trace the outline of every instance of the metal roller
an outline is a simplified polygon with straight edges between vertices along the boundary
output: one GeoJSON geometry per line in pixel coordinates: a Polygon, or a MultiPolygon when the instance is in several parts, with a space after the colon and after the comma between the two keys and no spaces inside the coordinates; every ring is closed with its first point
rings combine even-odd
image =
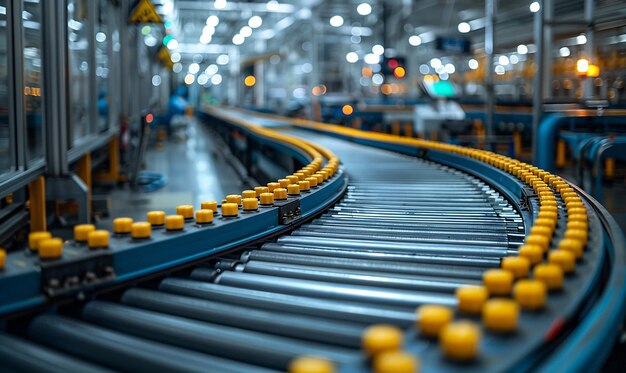
{"type": "Polygon", "coordinates": [[[182,349],[168,344],[156,342],[124,334],[66,317],[49,315],[44,314],[33,319],[28,330],[28,335],[32,339],[77,356],[116,370],[127,371],[205,372],[209,370],[232,373],[261,372],[274,372],[270,370],[182,349]]]}
{"type": "Polygon", "coordinates": [[[253,250],[242,254],[242,261],[251,261],[298,264],[310,266],[333,268],[355,269],[375,272],[447,277],[454,278],[480,280],[482,277],[483,269],[478,269],[447,265],[449,266],[440,265],[418,266],[414,264],[409,264],[405,262],[376,260],[354,259],[328,256],[295,254],[287,253],[274,252],[266,250],[253,250]]]}
{"type": "Polygon", "coordinates": [[[291,360],[299,355],[323,356],[335,362],[357,364],[363,358],[359,352],[341,347],[330,346],[241,329],[174,316],[101,301],[92,301],[85,306],[82,315],[85,319],[105,327],[189,349],[275,369],[285,369],[291,360]]]}
{"type": "Polygon", "coordinates": [[[370,324],[371,323],[382,322],[397,325],[407,326],[413,323],[415,319],[415,312],[378,305],[368,305],[356,302],[331,300],[319,298],[290,295],[228,286],[176,278],[167,278],[161,282],[159,289],[163,291],[206,299],[252,307],[323,317],[339,320],[344,320],[370,324]]]}
{"type": "Polygon", "coordinates": [[[122,297],[122,303],[132,306],[204,321],[232,326],[274,334],[354,348],[359,348],[361,343],[361,336],[365,327],[364,324],[335,321],[317,317],[289,314],[278,311],[270,311],[184,296],[175,295],[147,289],[134,288],[126,291],[122,297]]]}
{"type": "Polygon", "coordinates": [[[435,294],[427,292],[419,292],[407,290],[401,290],[378,287],[347,284],[341,284],[299,279],[287,279],[280,277],[237,272],[224,272],[217,277],[215,282],[223,285],[297,295],[362,302],[374,304],[381,304],[411,308],[428,303],[452,306],[456,305],[456,300],[453,295],[435,294]]]}
{"type": "Polygon", "coordinates": [[[480,281],[464,279],[449,280],[439,277],[396,274],[350,269],[322,268],[302,265],[279,263],[251,261],[237,266],[237,270],[247,273],[252,273],[290,278],[294,278],[350,284],[384,287],[395,289],[402,289],[431,292],[452,293],[460,286],[479,285],[480,281]]]}
{"type": "Polygon", "coordinates": [[[5,372],[29,372],[76,373],[104,373],[113,371],[90,363],[45,347],[36,344],[29,341],[6,334],[0,332],[0,360],[2,368],[5,372]]]}
{"type": "Polygon", "coordinates": [[[495,268],[500,266],[500,258],[496,257],[477,258],[466,256],[456,256],[416,255],[418,254],[379,251],[371,249],[361,249],[322,247],[314,247],[307,245],[300,246],[275,243],[267,243],[262,246],[263,250],[287,253],[304,254],[311,256],[322,256],[333,257],[370,259],[380,261],[401,261],[405,263],[417,263],[435,265],[455,265],[468,267],[487,268],[495,268]]]}

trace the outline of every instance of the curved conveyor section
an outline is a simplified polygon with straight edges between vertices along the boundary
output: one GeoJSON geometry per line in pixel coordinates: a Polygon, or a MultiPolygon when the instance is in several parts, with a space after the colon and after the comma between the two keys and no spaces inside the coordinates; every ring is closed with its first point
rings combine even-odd
{"type": "Polygon", "coordinates": [[[566,360],[567,353],[578,351],[583,338],[615,338],[623,301],[624,262],[622,237],[605,211],[580,191],[554,175],[496,154],[433,143],[359,133],[320,124],[295,122],[304,129],[258,130],[251,121],[285,123],[280,119],[212,110],[209,114],[281,140],[297,137],[325,159],[340,159],[342,164],[326,182],[348,179],[348,188],[342,198],[315,218],[270,241],[193,266],[187,270],[89,301],[78,307],[37,315],[22,328],[1,335],[0,361],[14,368],[35,369],[50,361],[50,370],[65,365],[66,371],[135,370],[254,372],[290,370],[297,373],[317,365],[324,371],[411,371],[419,363],[422,371],[505,371],[597,369],[607,351],[594,350],[599,359],[589,359],[587,351],[566,360]]]}

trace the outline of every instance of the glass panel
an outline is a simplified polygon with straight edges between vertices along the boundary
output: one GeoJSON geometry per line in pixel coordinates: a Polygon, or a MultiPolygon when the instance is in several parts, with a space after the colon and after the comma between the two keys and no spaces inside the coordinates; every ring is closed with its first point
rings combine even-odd
{"type": "Polygon", "coordinates": [[[6,0],[0,0],[0,174],[10,171],[12,166],[11,161],[11,144],[13,143],[10,138],[9,121],[9,109],[8,105],[9,101],[8,72],[7,23],[6,12],[6,0]]]}
{"type": "Polygon", "coordinates": [[[42,42],[41,11],[40,0],[23,0],[24,52],[24,59],[23,63],[24,67],[24,100],[25,110],[26,132],[28,151],[28,159],[33,162],[44,157],[44,129],[42,105],[42,56],[41,58],[42,42]]]}
{"type": "Polygon", "coordinates": [[[105,131],[108,129],[109,107],[109,89],[108,85],[109,79],[109,48],[110,38],[108,21],[110,17],[108,10],[108,0],[99,0],[98,5],[98,21],[96,25],[96,75],[98,98],[97,104],[98,106],[98,131],[105,131]]]}
{"type": "Polygon", "coordinates": [[[76,140],[87,135],[91,132],[89,128],[89,115],[90,111],[89,88],[89,64],[88,60],[89,44],[90,40],[89,35],[88,18],[88,0],[68,0],[67,4],[68,20],[68,40],[69,92],[69,113],[72,136],[69,143],[74,144],[76,140]]]}

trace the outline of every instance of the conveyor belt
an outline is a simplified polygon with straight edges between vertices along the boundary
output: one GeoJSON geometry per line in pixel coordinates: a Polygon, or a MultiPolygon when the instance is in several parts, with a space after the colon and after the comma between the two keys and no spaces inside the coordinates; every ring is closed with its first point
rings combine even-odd
{"type": "MultiPolygon", "coordinates": [[[[549,342],[547,325],[562,314],[578,312],[580,299],[567,292],[555,295],[555,303],[546,310],[520,316],[530,329],[511,335],[486,335],[483,344],[485,356],[463,367],[442,357],[435,342],[415,335],[416,307],[426,304],[457,307],[456,289],[481,285],[485,270],[501,267],[501,258],[516,254],[526,235],[524,214],[491,185],[477,177],[448,166],[294,129],[289,134],[312,140],[338,154],[349,177],[349,188],[343,199],[315,219],[270,242],[200,264],[190,270],[124,290],[121,294],[88,301],[79,310],[37,315],[26,327],[22,338],[0,334],[0,340],[15,343],[20,349],[0,348],[0,361],[24,370],[39,370],[52,353],[65,371],[95,371],[101,368],[126,371],[202,371],[243,372],[283,370],[298,356],[317,356],[331,361],[342,371],[369,371],[370,363],[362,351],[363,334],[371,324],[388,324],[404,329],[405,350],[422,358],[424,368],[434,371],[490,371],[529,370],[541,355],[535,352],[549,342]],[[24,348],[45,352],[24,360],[24,348]]],[[[586,277],[579,282],[581,293],[590,282],[586,277]]],[[[595,243],[602,238],[593,235],[589,240],[595,243]]]]}

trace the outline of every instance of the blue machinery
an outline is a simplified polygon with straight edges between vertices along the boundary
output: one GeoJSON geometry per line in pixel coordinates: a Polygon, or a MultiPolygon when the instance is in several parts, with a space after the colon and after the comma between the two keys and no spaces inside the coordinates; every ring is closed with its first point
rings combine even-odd
{"type": "MultiPolygon", "coordinates": [[[[127,234],[113,234],[106,249],[91,250],[84,244],[66,242],[62,259],[43,262],[30,253],[10,253],[0,277],[0,305],[6,331],[0,334],[0,364],[16,370],[100,371],[107,370],[227,371],[240,372],[282,370],[301,371],[302,365],[331,364],[340,372],[358,372],[411,366],[418,356],[422,371],[566,371],[599,369],[618,333],[624,314],[626,267],[624,237],[614,221],[600,205],[582,191],[550,173],[492,153],[302,121],[238,114],[212,109],[201,115],[210,125],[245,135],[237,145],[249,168],[277,152],[288,159],[278,169],[296,170],[312,157],[297,146],[255,129],[253,123],[279,124],[281,132],[335,152],[344,165],[321,185],[254,211],[239,211],[237,218],[216,214],[212,224],[200,224],[187,218],[182,232],[153,227],[150,238],[134,239],[127,234]],[[497,300],[478,297],[486,289],[497,300]],[[321,361],[301,359],[301,355],[325,358],[321,361]]],[[[280,178],[267,167],[258,176],[280,178]]]]}

